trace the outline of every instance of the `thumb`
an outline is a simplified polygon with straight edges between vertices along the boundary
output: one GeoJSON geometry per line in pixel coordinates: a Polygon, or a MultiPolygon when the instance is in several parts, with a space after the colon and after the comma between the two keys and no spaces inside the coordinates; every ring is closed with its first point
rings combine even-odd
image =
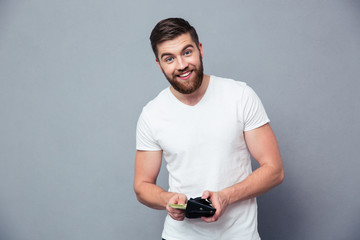
{"type": "Polygon", "coordinates": [[[204,191],[201,198],[204,199],[206,199],[210,197],[210,192],[208,191],[204,191]]]}
{"type": "Polygon", "coordinates": [[[178,203],[181,204],[185,204],[187,202],[187,198],[186,195],[182,194],[179,196],[178,203]]]}

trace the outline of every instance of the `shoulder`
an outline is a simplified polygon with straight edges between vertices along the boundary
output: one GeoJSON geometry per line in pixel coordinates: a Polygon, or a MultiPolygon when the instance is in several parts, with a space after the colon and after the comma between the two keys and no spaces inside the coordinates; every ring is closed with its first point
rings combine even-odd
{"type": "Polygon", "coordinates": [[[211,79],[217,87],[230,87],[230,88],[234,87],[238,89],[241,89],[246,87],[247,85],[247,83],[242,81],[238,81],[233,79],[221,77],[213,76],[212,74],[211,79]]]}
{"type": "Polygon", "coordinates": [[[251,89],[247,84],[246,82],[234,80],[234,79],[219,77],[215,76],[211,76],[211,80],[213,81],[214,89],[215,87],[216,91],[223,91],[227,93],[227,94],[231,94],[232,93],[238,95],[236,96],[240,96],[247,92],[251,89]]]}
{"type": "Polygon", "coordinates": [[[155,98],[151,100],[143,107],[143,111],[150,112],[154,111],[154,110],[163,108],[168,102],[169,94],[169,88],[165,88],[167,89],[162,90],[155,98]]]}

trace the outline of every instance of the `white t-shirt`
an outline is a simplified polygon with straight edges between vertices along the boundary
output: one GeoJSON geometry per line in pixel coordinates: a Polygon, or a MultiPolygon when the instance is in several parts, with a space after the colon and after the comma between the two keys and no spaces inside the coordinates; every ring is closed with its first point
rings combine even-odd
{"type": "MultiPolygon", "coordinates": [[[[138,121],[137,130],[136,146],[137,150],[155,151],[162,150],[169,174],[169,191],[185,194],[188,198],[201,196],[204,190],[218,191],[242,181],[252,172],[250,156],[244,138],[243,132],[257,128],[269,122],[267,115],[261,102],[254,91],[246,83],[218,77],[210,76],[210,81],[204,96],[198,104],[191,106],[184,104],[175,97],[168,88],[164,90],[144,107],[138,121]]],[[[175,221],[168,215],[165,221],[162,237],[168,240],[215,239],[242,239],[251,240],[260,239],[257,229],[257,209],[256,198],[239,202],[229,206],[216,223],[206,223],[200,219],[186,219],[182,221],[175,221]]]]}

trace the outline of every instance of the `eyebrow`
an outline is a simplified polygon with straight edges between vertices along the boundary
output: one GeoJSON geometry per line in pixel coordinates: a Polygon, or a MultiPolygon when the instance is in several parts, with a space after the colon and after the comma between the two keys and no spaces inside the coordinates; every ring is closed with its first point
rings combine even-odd
{"type": "MultiPolygon", "coordinates": [[[[188,47],[194,48],[193,44],[189,44],[185,46],[181,51],[183,51],[188,48],[190,48],[188,47]]],[[[174,54],[168,53],[162,53],[160,58],[162,59],[162,58],[166,56],[172,55],[174,54]]]]}

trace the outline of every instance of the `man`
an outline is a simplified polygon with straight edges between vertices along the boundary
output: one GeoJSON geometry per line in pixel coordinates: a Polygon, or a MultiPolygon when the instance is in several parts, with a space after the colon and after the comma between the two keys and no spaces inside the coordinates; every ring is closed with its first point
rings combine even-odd
{"type": "Polygon", "coordinates": [[[282,162],[277,142],[262,104],[253,90],[242,82],[203,74],[203,47],[194,28],[185,20],[178,18],[169,18],[159,22],[152,31],[150,38],[157,64],[171,85],[145,106],[138,121],[137,132],[137,150],[135,162],[134,190],[140,202],[154,209],[165,209],[169,212],[165,221],[162,237],[167,240],[178,239],[260,239],[257,229],[257,207],[255,197],[266,192],[282,182],[284,176],[282,162]],[[168,204],[185,204],[189,198],[198,196],[211,201],[216,211],[213,216],[194,219],[185,218],[184,210],[174,209],[168,204]],[[166,160],[169,174],[169,192],[155,184],[160,170],[162,157],[166,160]],[[252,172],[251,167],[250,153],[259,164],[259,168],[252,172]]]}

